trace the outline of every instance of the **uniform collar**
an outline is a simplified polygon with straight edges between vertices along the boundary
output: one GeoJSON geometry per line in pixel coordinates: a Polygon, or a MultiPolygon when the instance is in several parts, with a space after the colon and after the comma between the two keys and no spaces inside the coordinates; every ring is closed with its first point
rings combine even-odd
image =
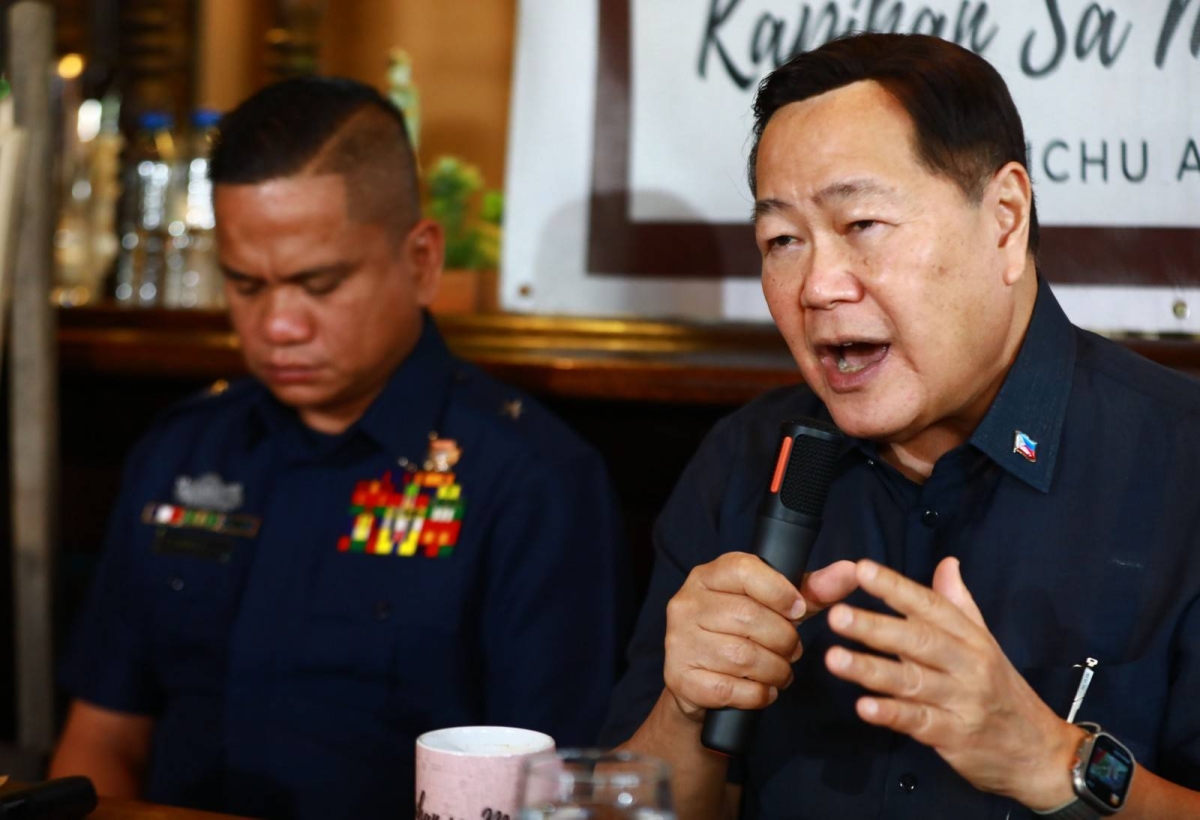
{"type": "Polygon", "coordinates": [[[303,426],[294,410],[280,404],[264,386],[257,404],[260,417],[267,429],[277,436],[285,450],[298,457],[319,457],[359,434],[365,435],[383,449],[396,457],[418,462],[424,458],[430,436],[444,420],[452,381],[457,377],[457,362],[448,350],[432,317],[425,312],[422,316],[422,330],[415,347],[393,372],[379,394],[360,419],[344,433],[336,437],[314,434],[303,426]]]}
{"type": "Polygon", "coordinates": [[[1076,353],[1076,345],[1072,326],[1044,280],[1038,276],[1038,291],[1032,316],[1019,352],[988,412],[969,441],[1003,469],[1041,492],[1047,492],[1051,484],[1071,389],[1076,353]]]}
{"type": "Polygon", "coordinates": [[[414,349],[392,374],[383,390],[356,425],[382,447],[397,456],[413,460],[424,459],[430,435],[442,433],[439,428],[445,421],[452,383],[458,378],[458,363],[448,350],[432,317],[425,312],[421,334],[414,349]]]}

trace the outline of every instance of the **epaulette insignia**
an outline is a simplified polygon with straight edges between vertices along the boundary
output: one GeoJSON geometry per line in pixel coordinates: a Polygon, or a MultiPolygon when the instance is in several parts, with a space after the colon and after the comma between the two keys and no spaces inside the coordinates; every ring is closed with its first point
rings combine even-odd
{"type": "Polygon", "coordinates": [[[500,414],[508,417],[515,421],[519,419],[523,412],[523,404],[522,399],[519,398],[503,402],[500,408],[500,414]]]}

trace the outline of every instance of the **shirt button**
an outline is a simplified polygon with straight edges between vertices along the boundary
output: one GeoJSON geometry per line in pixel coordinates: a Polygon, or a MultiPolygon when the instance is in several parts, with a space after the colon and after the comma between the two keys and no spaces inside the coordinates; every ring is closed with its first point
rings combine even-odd
{"type": "Polygon", "coordinates": [[[921,516],[921,521],[926,527],[933,528],[938,524],[939,519],[939,515],[937,511],[932,509],[926,509],[921,516]]]}
{"type": "Polygon", "coordinates": [[[902,790],[907,793],[912,793],[916,789],[918,782],[917,778],[914,774],[906,773],[899,778],[899,785],[902,790]]]}
{"type": "Polygon", "coordinates": [[[168,580],[168,587],[174,591],[181,591],[184,587],[184,580],[180,577],[176,575],[172,575],[168,580]]]}
{"type": "Polygon", "coordinates": [[[392,611],[389,601],[384,600],[376,601],[372,608],[372,615],[375,620],[380,621],[384,621],[390,618],[392,611]]]}

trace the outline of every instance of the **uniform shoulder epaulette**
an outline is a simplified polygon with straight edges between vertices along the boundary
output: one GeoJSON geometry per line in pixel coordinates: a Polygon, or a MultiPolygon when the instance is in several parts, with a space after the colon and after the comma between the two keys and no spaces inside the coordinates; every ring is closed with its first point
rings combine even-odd
{"type": "Polygon", "coordinates": [[[461,405],[469,409],[474,415],[484,418],[494,418],[511,423],[525,420],[526,413],[532,403],[524,393],[501,382],[473,366],[460,366],[454,375],[456,396],[461,405]]]}
{"type": "Polygon", "coordinates": [[[189,395],[168,409],[167,416],[194,411],[201,411],[218,407],[237,400],[252,391],[257,383],[254,379],[247,377],[233,380],[218,379],[207,386],[189,395]]]}
{"type": "Polygon", "coordinates": [[[582,442],[576,433],[564,422],[523,391],[506,384],[473,366],[461,367],[456,376],[456,395],[460,408],[465,409],[475,418],[487,424],[491,429],[522,443],[520,446],[548,454],[561,455],[571,451],[582,442]]]}

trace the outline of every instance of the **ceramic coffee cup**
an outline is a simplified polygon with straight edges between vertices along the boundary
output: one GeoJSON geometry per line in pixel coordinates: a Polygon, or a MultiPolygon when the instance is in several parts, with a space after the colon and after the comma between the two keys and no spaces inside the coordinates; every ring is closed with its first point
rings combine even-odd
{"type": "Polygon", "coordinates": [[[424,820],[515,820],[519,812],[522,762],[528,757],[555,749],[554,740],[546,734],[518,728],[489,726],[468,726],[440,729],[420,735],[416,743],[416,819],[424,820]]]}

